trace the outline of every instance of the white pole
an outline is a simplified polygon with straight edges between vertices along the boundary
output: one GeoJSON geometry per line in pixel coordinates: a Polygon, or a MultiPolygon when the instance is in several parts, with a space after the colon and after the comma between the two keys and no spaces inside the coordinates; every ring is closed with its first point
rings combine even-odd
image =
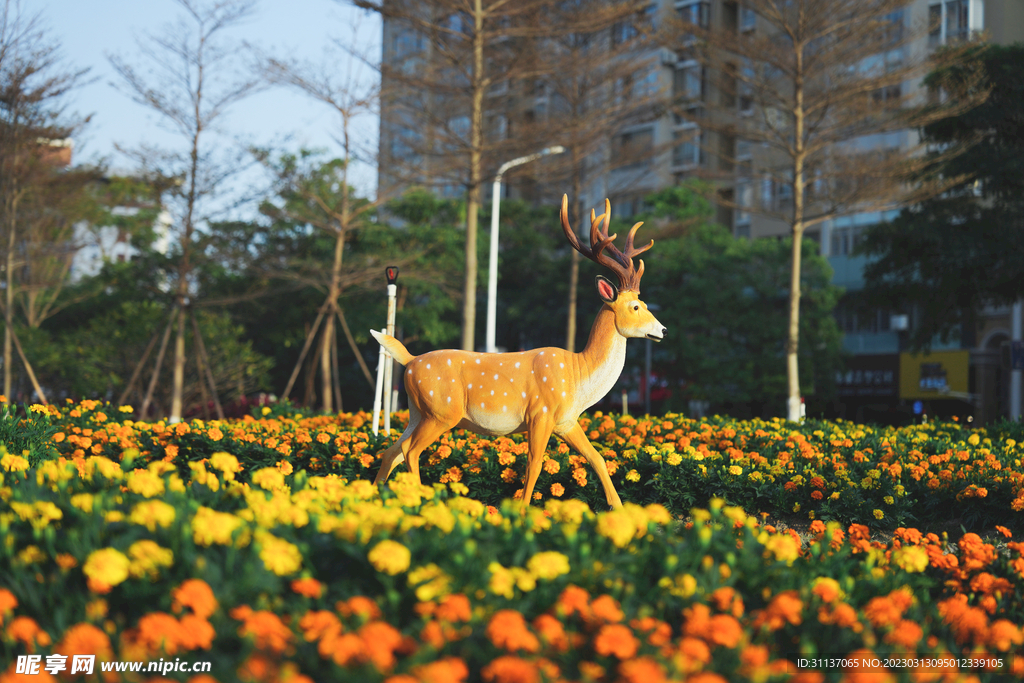
{"type": "Polygon", "coordinates": [[[486,323],[486,331],[485,350],[489,353],[496,353],[496,318],[497,274],[498,247],[499,241],[499,218],[502,175],[507,165],[503,165],[496,176],[493,183],[492,196],[492,209],[489,254],[488,289],[488,301],[486,323]]]}
{"type": "MultiPolygon", "coordinates": [[[[1010,420],[1019,421],[1021,416],[1022,402],[1022,388],[1021,384],[1022,372],[1018,366],[1011,365],[1010,382],[1010,420]]],[[[1011,314],[1011,364],[1014,359],[1014,345],[1019,345],[1022,340],[1022,326],[1022,310],[1024,303],[1020,298],[1012,305],[1011,314]]]]}
{"type": "MultiPolygon", "coordinates": [[[[384,385],[384,371],[386,354],[383,345],[379,345],[379,351],[373,413],[373,432],[375,436],[378,434],[382,399],[382,393],[384,385]]],[[[386,334],[386,328],[380,331],[386,334]]]]}
{"type": "Polygon", "coordinates": [[[490,243],[488,282],[488,303],[486,324],[485,347],[486,352],[491,353],[496,352],[495,336],[496,322],[497,269],[499,234],[499,223],[500,195],[502,176],[509,169],[529,162],[550,154],[560,154],[566,151],[564,147],[557,145],[542,150],[532,155],[521,157],[505,163],[499,169],[494,179],[492,195],[492,209],[490,243]]]}
{"type": "MultiPolygon", "coordinates": [[[[393,359],[389,354],[385,361],[384,384],[386,391],[384,395],[384,429],[386,434],[390,434],[390,422],[391,412],[393,408],[392,403],[393,365],[393,359]]],[[[397,284],[388,284],[387,288],[388,296],[388,310],[386,334],[394,337],[395,315],[395,308],[397,289],[397,284]]]]}

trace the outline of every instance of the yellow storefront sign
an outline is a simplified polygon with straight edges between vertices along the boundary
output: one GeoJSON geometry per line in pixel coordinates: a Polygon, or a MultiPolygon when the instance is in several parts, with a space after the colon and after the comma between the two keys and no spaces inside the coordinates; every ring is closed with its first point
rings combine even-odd
{"type": "Polygon", "coordinates": [[[924,355],[900,353],[900,399],[933,399],[958,393],[962,394],[968,392],[969,358],[970,350],[958,350],[954,351],[937,351],[924,355]]]}

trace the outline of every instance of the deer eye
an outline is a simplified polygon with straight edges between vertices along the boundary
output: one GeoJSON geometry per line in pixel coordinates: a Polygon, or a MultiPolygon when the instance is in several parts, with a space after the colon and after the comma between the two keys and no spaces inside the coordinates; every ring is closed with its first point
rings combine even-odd
{"type": "Polygon", "coordinates": [[[639,309],[639,305],[634,305],[633,309],[634,311],[638,311],[639,309]]]}

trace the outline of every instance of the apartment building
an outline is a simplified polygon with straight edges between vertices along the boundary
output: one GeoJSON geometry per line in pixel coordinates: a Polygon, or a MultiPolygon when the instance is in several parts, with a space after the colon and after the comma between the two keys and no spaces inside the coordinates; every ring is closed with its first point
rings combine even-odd
{"type": "MultiPolygon", "coordinates": [[[[929,356],[914,356],[904,351],[906,334],[914,323],[914,311],[873,310],[866,314],[856,303],[857,293],[864,288],[864,258],[853,253],[865,228],[896,215],[899,205],[846,214],[810,227],[804,235],[817,242],[834,269],[834,282],[848,292],[837,313],[849,358],[846,370],[837,377],[839,400],[832,406],[831,415],[860,420],[896,421],[930,413],[965,415],[984,422],[1008,414],[1008,370],[1005,359],[1010,335],[1009,309],[993,308],[979,312],[979,329],[966,331],[959,339],[945,343],[937,339],[929,356]]],[[[645,195],[695,176],[712,177],[720,184],[722,201],[716,219],[741,239],[779,238],[789,235],[790,225],[777,217],[793,207],[793,186],[762,170],[771,161],[757,144],[700,129],[701,107],[726,101],[740,115],[756,115],[752,95],[741,86],[726,95],[717,88],[706,67],[687,50],[688,38],[683,34],[674,49],[654,48],[647,67],[627,86],[634,91],[659,90],[676,105],[618,130],[609,138],[581,200],[592,207],[610,196],[615,213],[623,218],[642,211],[645,195]]],[[[984,32],[996,44],[1024,40],[1024,4],[1016,0],[913,0],[890,18],[918,37],[908,49],[922,52],[984,32]]],[[[766,30],[762,19],[740,2],[721,0],[654,0],[637,19],[654,25],[669,13],[698,26],[746,33],[766,30]]],[[[381,189],[400,181],[386,169],[411,163],[429,176],[429,160],[417,159],[410,149],[429,133],[389,113],[386,101],[381,111],[381,189]]],[[[429,45],[412,30],[384,21],[384,62],[408,71],[431,59],[429,45]]],[[[523,110],[542,117],[552,105],[542,83],[503,90],[490,115],[510,135],[511,121],[523,110]]],[[[857,142],[861,147],[899,152],[918,145],[917,131],[905,130],[869,136],[857,142]]],[[[612,29],[607,39],[613,44],[632,39],[637,30],[626,21],[612,29]]],[[[506,190],[509,195],[552,201],[513,181],[506,190]]],[[[895,85],[905,94],[923,90],[918,82],[895,85]]],[[[450,184],[443,191],[457,195],[459,188],[450,184]]]]}

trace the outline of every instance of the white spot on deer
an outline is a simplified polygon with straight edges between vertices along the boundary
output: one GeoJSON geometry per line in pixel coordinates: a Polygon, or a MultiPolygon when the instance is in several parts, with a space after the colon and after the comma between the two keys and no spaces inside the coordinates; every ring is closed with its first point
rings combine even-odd
{"type": "Polygon", "coordinates": [[[450,366],[452,365],[450,357],[448,360],[447,358],[447,365],[450,366]]]}
{"type": "Polygon", "coordinates": [[[468,384],[468,389],[472,389],[473,385],[472,384],[468,384]]]}
{"type": "Polygon", "coordinates": [[[503,405],[502,408],[503,412],[507,412],[507,405],[503,405]]]}
{"type": "Polygon", "coordinates": [[[544,352],[542,351],[538,354],[541,356],[545,355],[544,354],[544,352]]]}
{"type": "Polygon", "coordinates": [[[507,392],[503,392],[505,393],[503,395],[507,396],[508,395],[507,392]]]}
{"type": "Polygon", "coordinates": [[[439,375],[437,378],[437,381],[440,381],[441,379],[441,378],[439,375]]]}
{"type": "Polygon", "coordinates": [[[522,392],[522,398],[524,398],[524,400],[527,396],[528,395],[524,392],[522,392]]]}
{"type": "Polygon", "coordinates": [[[493,389],[491,392],[490,392],[492,396],[493,396],[495,392],[494,391],[493,389]]]}
{"type": "Polygon", "coordinates": [[[478,364],[480,364],[480,359],[476,359],[475,362],[478,364]]]}
{"type": "Polygon", "coordinates": [[[449,403],[451,402],[451,398],[449,395],[447,398],[447,402],[449,403]]]}
{"type": "Polygon", "coordinates": [[[482,409],[483,408],[486,407],[484,406],[486,405],[483,402],[480,404],[482,409]]]}
{"type": "Polygon", "coordinates": [[[547,377],[545,375],[542,379],[543,382],[546,382],[547,381],[547,377]]]}
{"type": "Polygon", "coordinates": [[[427,369],[430,369],[431,367],[432,366],[428,363],[426,366],[427,369]]]}
{"type": "Polygon", "coordinates": [[[564,390],[562,393],[561,391],[561,396],[564,397],[566,396],[566,392],[564,390]]]}
{"type": "Polygon", "coordinates": [[[542,410],[543,410],[544,413],[548,412],[548,410],[547,406],[543,406],[542,410]]]}
{"type": "Polygon", "coordinates": [[[565,367],[564,363],[559,363],[560,368],[564,368],[565,367]]]}
{"type": "Polygon", "coordinates": [[[515,368],[519,368],[521,364],[520,362],[516,362],[515,364],[515,368]]]}
{"type": "Polygon", "coordinates": [[[434,392],[432,389],[429,393],[429,396],[433,396],[434,392]]]}
{"type": "Polygon", "coordinates": [[[496,380],[498,380],[500,375],[496,374],[492,377],[496,380]]]}

